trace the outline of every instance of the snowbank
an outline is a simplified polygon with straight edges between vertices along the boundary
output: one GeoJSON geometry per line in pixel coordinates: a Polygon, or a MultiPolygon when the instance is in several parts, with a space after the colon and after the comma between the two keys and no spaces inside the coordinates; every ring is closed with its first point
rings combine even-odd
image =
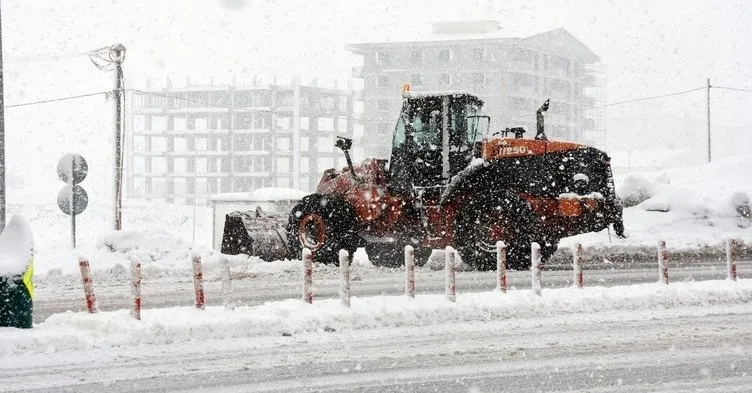
{"type": "Polygon", "coordinates": [[[752,223],[740,213],[752,192],[752,156],[742,156],[723,159],[709,164],[679,169],[674,169],[622,176],[615,179],[617,193],[633,206],[624,209],[624,222],[628,239],[619,239],[605,231],[580,235],[563,239],[555,259],[566,260],[571,254],[567,248],[576,243],[581,243],[588,248],[586,252],[610,259],[629,258],[633,260],[638,259],[644,254],[649,258],[654,257],[657,240],[666,240],[670,252],[688,257],[706,258],[710,256],[721,257],[724,251],[723,243],[729,238],[737,238],[743,246],[742,252],[749,254],[748,245],[752,243],[752,223]]]}
{"type": "Polygon", "coordinates": [[[414,300],[403,296],[383,296],[352,299],[352,309],[346,309],[336,300],[316,300],[310,305],[294,299],[228,311],[220,307],[209,307],[204,311],[189,307],[143,310],[141,322],[132,319],[127,310],[94,314],[68,312],[54,315],[31,330],[0,329],[0,355],[17,353],[46,352],[147,344],[163,344],[196,340],[219,339],[265,335],[295,334],[302,332],[332,331],[405,326],[421,326],[447,322],[533,318],[561,315],[587,314],[605,311],[661,311],[669,308],[743,304],[752,303],[752,280],[737,281],[717,280],[691,283],[633,285],[606,288],[602,287],[545,289],[542,297],[534,296],[527,290],[518,290],[503,294],[495,292],[458,294],[457,303],[450,303],[441,295],[418,295],[414,300]]]}
{"type": "Polygon", "coordinates": [[[10,276],[23,274],[26,270],[33,256],[33,236],[27,221],[22,215],[14,215],[3,231],[0,235],[0,276],[10,276]]]}

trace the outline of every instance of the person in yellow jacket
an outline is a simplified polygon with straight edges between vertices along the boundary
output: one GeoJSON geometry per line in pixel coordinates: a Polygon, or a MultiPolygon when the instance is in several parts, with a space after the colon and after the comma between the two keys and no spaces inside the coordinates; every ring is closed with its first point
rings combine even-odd
{"type": "Polygon", "coordinates": [[[32,321],[34,288],[33,283],[33,238],[28,224],[22,216],[14,215],[0,236],[0,327],[30,328],[34,325],[32,321]]]}

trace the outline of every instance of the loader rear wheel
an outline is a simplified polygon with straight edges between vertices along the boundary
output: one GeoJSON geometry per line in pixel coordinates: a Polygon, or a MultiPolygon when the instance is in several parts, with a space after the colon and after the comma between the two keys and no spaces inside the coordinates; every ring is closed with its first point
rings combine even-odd
{"type": "Polygon", "coordinates": [[[537,227],[537,220],[526,203],[518,197],[509,193],[487,197],[468,202],[462,208],[455,227],[455,243],[463,261],[480,270],[492,270],[496,268],[496,242],[500,240],[505,242],[507,249],[507,264],[509,269],[524,270],[530,267],[531,242],[536,240],[534,234],[537,227]]]}
{"type": "Polygon", "coordinates": [[[303,248],[308,248],[312,253],[314,262],[339,264],[338,252],[343,249],[349,252],[352,257],[358,244],[355,228],[355,215],[349,204],[344,200],[338,197],[318,194],[314,194],[306,197],[293,208],[289,220],[287,229],[289,246],[293,257],[299,258],[303,248]]]}

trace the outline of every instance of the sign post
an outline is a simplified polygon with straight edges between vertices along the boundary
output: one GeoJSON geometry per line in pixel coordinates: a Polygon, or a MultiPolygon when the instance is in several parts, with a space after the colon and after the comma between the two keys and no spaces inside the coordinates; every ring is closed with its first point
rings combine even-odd
{"type": "Polygon", "coordinates": [[[88,205],[88,196],[86,192],[78,183],[82,182],[86,178],[88,171],[88,165],[85,159],[81,155],[70,153],[63,156],[60,160],[57,167],[57,171],[59,178],[67,184],[60,191],[57,198],[58,205],[62,212],[71,216],[71,232],[72,244],[75,249],[76,246],[76,216],[82,213],[88,205]]]}

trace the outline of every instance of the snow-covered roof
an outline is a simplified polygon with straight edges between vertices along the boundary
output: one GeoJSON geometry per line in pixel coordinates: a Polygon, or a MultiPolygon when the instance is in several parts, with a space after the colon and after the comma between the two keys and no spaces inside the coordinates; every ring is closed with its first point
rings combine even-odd
{"type": "Polygon", "coordinates": [[[264,187],[251,192],[231,193],[224,193],[212,195],[210,200],[214,202],[250,202],[273,201],[282,201],[299,200],[309,194],[308,192],[290,188],[272,187],[264,187]]]}
{"type": "Polygon", "coordinates": [[[599,57],[595,54],[583,43],[564,28],[558,28],[535,34],[514,36],[505,27],[496,31],[485,33],[464,33],[452,34],[420,33],[407,36],[403,35],[395,38],[386,38],[372,42],[354,43],[347,45],[347,50],[357,54],[362,54],[370,48],[380,48],[414,46],[421,43],[433,43],[437,44],[461,41],[485,41],[491,43],[499,43],[519,46],[569,56],[574,56],[581,59],[587,63],[599,62],[599,57]]]}

